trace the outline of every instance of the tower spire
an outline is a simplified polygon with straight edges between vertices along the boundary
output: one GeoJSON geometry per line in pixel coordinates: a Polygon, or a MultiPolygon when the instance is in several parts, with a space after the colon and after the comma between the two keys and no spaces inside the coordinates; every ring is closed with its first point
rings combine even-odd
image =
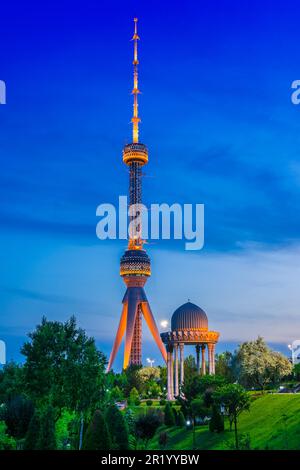
{"type": "Polygon", "coordinates": [[[138,56],[138,40],[140,39],[137,32],[137,26],[138,18],[134,18],[134,32],[132,40],[134,41],[134,48],[133,69],[134,81],[132,93],[134,98],[133,109],[133,116],[131,120],[133,124],[133,143],[139,143],[139,125],[140,119],[138,116],[138,94],[141,92],[138,88],[138,63],[139,65],[138,56]]]}

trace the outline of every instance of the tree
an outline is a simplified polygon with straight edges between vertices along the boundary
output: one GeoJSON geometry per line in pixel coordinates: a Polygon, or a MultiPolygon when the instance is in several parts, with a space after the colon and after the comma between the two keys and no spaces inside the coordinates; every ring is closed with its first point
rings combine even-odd
{"type": "Polygon", "coordinates": [[[220,407],[213,405],[212,407],[212,411],[211,418],[209,422],[209,429],[211,432],[215,432],[219,433],[224,431],[224,419],[220,411],[220,407]]]}
{"type": "Polygon", "coordinates": [[[55,413],[53,407],[50,405],[48,405],[45,411],[42,413],[40,425],[40,431],[38,440],[37,445],[37,449],[44,450],[56,450],[55,422],[55,413]]]}
{"type": "Polygon", "coordinates": [[[139,415],[136,420],[135,427],[135,431],[136,437],[144,442],[144,447],[146,448],[150,439],[152,439],[155,433],[158,428],[162,423],[162,418],[160,414],[156,412],[150,412],[150,410],[147,414],[143,415],[139,415]]]}
{"type": "Polygon", "coordinates": [[[6,429],[6,425],[4,421],[0,421],[0,451],[5,450],[15,450],[16,448],[16,444],[15,439],[10,436],[6,433],[7,427],[6,429]]]}
{"type": "Polygon", "coordinates": [[[134,433],[135,427],[134,413],[132,409],[128,408],[127,407],[124,416],[127,425],[128,431],[131,435],[132,434],[134,433]]]}
{"type": "Polygon", "coordinates": [[[292,370],[292,365],[286,357],[279,353],[271,350],[266,344],[263,338],[259,337],[254,341],[246,342],[240,345],[236,353],[236,372],[239,383],[247,387],[257,387],[263,389],[263,391],[268,384],[278,384],[282,378],[289,375],[292,370]]]}
{"type": "Polygon", "coordinates": [[[53,406],[55,411],[55,420],[58,420],[64,408],[77,412],[81,415],[80,446],[82,441],[84,418],[103,400],[105,393],[105,373],[106,357],[97,350],[94,339],[88,337],[84,331],[76,326],[75,316],[65,323],[48,321],[44,316],[41,323],[29,336],[31,341],[24,344],[21,350],[26,359],[24,366],[25,391],[34,401],[39,408],[49,405],[53,406]]]}
{"type": "Polygon", "coordinates": [[[293,372],[292,370],[294,376],[296,380],[300,380],[300,363],[296,364],[295,364],[293,368],[293,372]]]}
{"type": "Polygon", "coordinates": [[[8,401],[5,405],[2,413],[2,417],[6,424],[7,428],[7,432],[16,439],[20,439],[24,437],[27,431],[32,417],[34,413],[34,407],[32,401],[23,396],[15,396],[8,401]]]}
{"type": "Polygon", "coordinates": [[[170,404],[171,403],[167,403],[164,410],[164,422],[166,426],[174,426],[175,424],[175,418],[173,410],[170,404]]]}
{"type": "Polygon", "coordinates": [[[131,390],[129,398],[129,404],[132,406],[138,406],[140,402],[139,398],[139,394],[136,388],[135,387],[131,390]]]}
{"type": "Polygon", "coordinates": [[[180,427],[184,427],[186,423],[185,418],[181,410],[177,412],[176,425],[180,427]]]}
{"type": "Polygon", "coordinates": [[[224,407],[226,413],[229,419],[230,423],[234,423],[235,437],[235,441],[236,449],[238,449],[239,445],[237,427],[237,419],[241,412],[245,410],[249,410],[250,406],[250,397],[243,387],[238,384],[229,384],[218,388],[213,394],[213,398],[216,405],[220,407],[224,407]]]}
{"type": "Polygon", "coordinates": [[[26,450],[36,450],[37,448],[37,442],[39,438],[41,427],[41,423],[39,413],[35,412],[31,419],[25,439],[23,449],[26,450]]]}
{"type": "Polygon", "coordinates": [[[124,400],[124,396],[123,393],[118,386],[116,386],[112,388],[110,394],[110,401],[113,403],[124,400]]]}
{"type": "Polygon", "coordinates": [[[128,430],[126,422],[121,412],[115,405],[111,405],[105,412],[105,420],[107,424],[108,430],[110,435],[111,445],[110,450],[127,450],[129,446],[128,437],[128,430]]]}
{"type": "Polygon", "coordinates": [[[111,443],[110,442],[110,437],[108,429],[107,424],[100,410],[96,410],[92,419],[88,427],[84,437],[82,449],[87,450],[110,450],[111,443]]]}
{"type": "Polygon", "coordinates": [[[216,374],[225,378],[227,382],[233,382],[234,380],[233,359],[233,355],[230,351],[226,351],[220,354],[216,354],[215,363],[215,368],[216,374]]]}
{"type": "Polygon", "coordinates": [[[197,370],[197,368],[194,356],[192,355],[188,355],[184,360],[184,384],[187,385],[194,379],[194,377],[198,375],[197,370]]]}
{"type": "Polygon", "coordinates": [[[196,438],[195,434],[196,420],[198,418],[204,419],[209,413],[209,410],[206,405],[203,396],[192,400],[191,401],[189,405],[188,412],[192,422],[193,440],[193,449],[197,448],[196,447],[196,438]]]}
{"type": "Polygon", "coordinates": [[[123,372],[125,375],[127,380],[124,391],[126,396],[128,397],[132,388],[136,388],[139,394],[142,393],[143,389],[143,382],[139,372],[141,370],[142,366],[136,365],[130,365],[130,366],[126,368],[123,372]]]}
{"type": "Polygon", "coordinates": [[[0,371],[0,403],[4,403],[7,402],[16,396],[20,395],[23,391],[24,387],[24,381],[23,366],[19,365],[14,362],[10,362],[3,366],[4,367],[0,371]]]}

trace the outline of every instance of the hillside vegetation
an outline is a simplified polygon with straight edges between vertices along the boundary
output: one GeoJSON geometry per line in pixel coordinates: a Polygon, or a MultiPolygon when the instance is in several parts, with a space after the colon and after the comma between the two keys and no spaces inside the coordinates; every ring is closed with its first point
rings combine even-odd
{"type": "MultiPolygon", "coordinates": [[[[239,435],[244,434],[248,434],[250,438],[250,449],[300,449],[300,394],[267,394],[253,400],[249,412],[243,412],[240,417],[238,423],[238,427],[239,435]]],[[[230,432],[228,423],[225,423],[225,432],[220,434],[210,433],[207,426],[200,426],[196,428],[196,449],[209,449],[220,450],[229,449],[234,439],[233,432],[230,432]]],[[[150,446],[151,449],[160,449],[159,443],[159,433],[167,430],[168,438],[166,449],[180,449],[185,450],[193,448],[193,440],[192,431],[176,427],[168,428],[161,428],[153,439],[150,446]]]]}

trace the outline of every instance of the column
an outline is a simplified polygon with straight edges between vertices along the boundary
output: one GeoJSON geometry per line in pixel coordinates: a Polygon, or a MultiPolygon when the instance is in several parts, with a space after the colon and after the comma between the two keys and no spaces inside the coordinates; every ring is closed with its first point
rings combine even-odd
{"type": "Polygon", "coordinates": [[[212,372],[214,376],[215,374],[215,344],[213,344],[212,347],[212,372]]]}
{"type": "Polygon", "coordinates": [[[168,400],[172,400],[174,399],[173,388],[173,357],[172,359],[173,346],[169,344],[167,346],[167,398],[168,400]]]}
{"type": "Polygon", "coordinates": [[[203,343],[201,346],[201,356],[202,354],[201,363],[201,371],[202,375],[205,375],[206,373],[206,368],[205,351],[205,346],[203,343]]]}
{"type": "Polygon", "coordinates": [[[178,343],[176,343],[174,352],[175,358],[174,364],[175,372],[174,390],[174,394],[176,398],[179,394],[179,389],[178,364],[178,343]]]}
{"type": "Polygon", "coordinates": [[[208,344],[208,360],[209,374],[211,375],[213,374],[212,369],[212,344],[208,344]]]}
{"type": "Polygon", "coordinates": [[[179,345],[180,349],[180,389],[183,385],[184,381],[184,343],[180,343],[179,345]]]}
{"type": "Polygon", "coordinates": [[[196,360],[197,372],[200,376],[200,344],[197,344],[196,347],[196,360]]]}

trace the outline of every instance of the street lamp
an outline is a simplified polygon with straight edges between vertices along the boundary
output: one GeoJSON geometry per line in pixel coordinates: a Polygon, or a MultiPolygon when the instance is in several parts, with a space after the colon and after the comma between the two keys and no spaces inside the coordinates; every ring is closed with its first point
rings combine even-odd
{"type": "Polygon", "coordinates": [[[150,365],[150,367],[153,367],[153,362],[154,364],[155,360],[150,358],[147,358],[147,361],[150,365]]]}

